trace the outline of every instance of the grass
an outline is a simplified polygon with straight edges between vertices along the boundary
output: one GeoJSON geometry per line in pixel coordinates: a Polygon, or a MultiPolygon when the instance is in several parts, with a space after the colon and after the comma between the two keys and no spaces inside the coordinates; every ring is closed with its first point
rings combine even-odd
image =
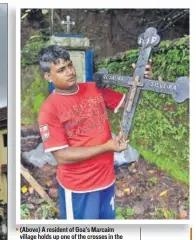
{"type": "Polygon", "coordinates": [[[187,184],[189,184],[189,175],[186,171],[182,171],[178,163],[170,161],[169,162],[167,158],[161,157],[156,155],[152,152],[142,149],[139,145],[135,144],[137,149],[143,157],[143,158],[151,163],[156,164],[157,167],[167,172],[173,177],[176,179],[181,181],[187,184]]]}

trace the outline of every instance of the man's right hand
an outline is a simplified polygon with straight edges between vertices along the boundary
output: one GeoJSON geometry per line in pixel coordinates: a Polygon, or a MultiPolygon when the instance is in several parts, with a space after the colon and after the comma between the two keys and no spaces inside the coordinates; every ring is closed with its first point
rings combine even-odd
{"type": "Polygon", "coordinates": [[[123,131],[120,131],[118,136],[112,139],[111,139],[105,143],[105,145],[108,149],[109,151],[120,152],[127,149],[128,148],[128,144],[129,140],[125,140],[123,135],[122,132],[123,131]]]}
{"type": "Polygon", "coordinates": [[[94,146],[76,147],[69,147],[54,151],[53,154],[58,164],[69,164],[76,163],[82,161],[87,160],[96,156],[109,152],[120,152],[126,149],[127,149],[129,140],[126,140],[121,130],[116,138],[112,139],[103,144],[94,146]]]}

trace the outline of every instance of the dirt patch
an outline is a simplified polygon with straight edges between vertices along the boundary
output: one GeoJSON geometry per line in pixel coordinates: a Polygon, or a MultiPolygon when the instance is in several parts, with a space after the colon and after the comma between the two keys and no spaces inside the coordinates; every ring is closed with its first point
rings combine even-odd
{"type": "Polygon", "coordinates": [[[134,164],[127,166],[123,166],[116,168],[116,203],[117,207],[133,209],[133,214],[130,216],[124,216],[125,218],[136,219],[189,219],[189,186],[172,178],[166,172],[159,170],[155,165],[147,163],[145,160],[141,159],[134,164]]]}
{"type": "MultiPolygon", "coordinates": [[[[131,164],[118,167],[115,168],[116,174],[116,196],[117,218],[122,219],[189,219],[189,186],[172,178],[166,173],[158,169],[154,165],[150,164],[141,158],[139,161],[131,164]]],[[[27,186],[27,191],[21,195],[21,202],[23,206],[21,217],[27,219],[44,219],[42,218],[51,219],[59,218],[58,191],[58,185],[56,179],[56,167],[46,164],[43,168],[38,168],[31,165],[28,166],[31,173],[53,200],[55,202],[49,205],[40,198],[38,194],[29,187],[27,182],[22,177],[21,186],[27,186]]]]}

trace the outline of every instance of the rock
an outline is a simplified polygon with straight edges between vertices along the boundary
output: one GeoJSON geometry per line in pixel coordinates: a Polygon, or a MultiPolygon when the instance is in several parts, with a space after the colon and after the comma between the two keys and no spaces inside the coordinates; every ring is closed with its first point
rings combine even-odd
{"type": "Polygon", "coordinates": [[[129,164],[128,168],[129,172],[131,172],[133,168],[134,169],[136,166],[136,164],[134,163],[130,163],[132,164],[129,164]]]}
{"type": "Polygon", "coordinates": [[[32,136],[28,138],[21,138],[21,151],[24,152],[28,152],[34,149],[38,146],[41,141],[41,140],[40,136],[36,136],[34,137],[32,136]]]}
{"type": "Polygon", "coordinates": [[[24,152],[28,152],[36,148],[39,143],[42,142],[41,139],[40,132],[39,134],[39,129],[36,127],[30,126],[32,127],[24,127],[24,125],[21,129],[21,151],[24,152]]]}
{"type": "Polygon", "coordinates": [[[143,215],[145,210],[145,209],[142,203],[136,203],[134,207],[133,207],[135,211],[135,214],[139,215],[143,215]]]}
{"type": "Polygon", "coordinates": [[[132,173],[136,173],[137,171],[138,170],[134,169],[133,168],[132,173]]]}
{"type": "Polygon", "coordinates": [[[50,179],[48,179],[46,180],[44,185],[47,187],[51,187],[53,185],[53,181],[50,179]]]}
{"type": "Polygon", "coordinates": [[[39,128],[34,126],[27,127],[23,126],[21,128],[21,137],[37,136],[41,135],[40,134],[39,132],[39,128]]]}
{"type": "Polygon", "coordinates": [[[51,165],[47,163],[41,168],[40,169],[40,175],[41,173],[44,174],[42,173],[46,174],[47,172],[47,176],[51,176],[56,174],[56,172],[57,166],[55,166],[51,165]]]}
{"type": "Polygon", "coordinates": [[[58,189],[56,188],[49,188],[48,193],[51,198],[58,198],[58,189]]]}
{"type": "Polygon", "coordinates": [[[43,200],[39,198],[31,198],[30,201],[31,203],[39,205],[39,204],[43,203],[43,200]]]}
{"type": "Polygon", "coordinates": [[[131,173],[136,173],[137,172],[136,168],[136,164],[134,163],[132,163],[132,164],[128,166],[128,171],[131,173]]]}
{"type": "Polygon", "coordinates": [[[34,210],[35,208],[33,204],[29,203],[30,204],[26,204],[26,207],[30,210],[34,210]]]}
{"type": "Polygon", "coordinates": [[[117,189],[115,193],[116,196],[120,198],[124,197],[125,195],[125,194],[122,190],[118,189],[117,189]]]}

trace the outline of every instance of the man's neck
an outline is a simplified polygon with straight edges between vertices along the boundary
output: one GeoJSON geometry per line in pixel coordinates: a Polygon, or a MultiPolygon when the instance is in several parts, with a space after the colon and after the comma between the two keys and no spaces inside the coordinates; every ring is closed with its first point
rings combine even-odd
{"type": "Polygon", "coordinates": [[[68,89],[60,89],[56,88],[55,91],[57,93],[67,95],[71,95],[78,92],[79,88],[79,86],[78,85],[74,85],[72,88],[68,89]]]}

